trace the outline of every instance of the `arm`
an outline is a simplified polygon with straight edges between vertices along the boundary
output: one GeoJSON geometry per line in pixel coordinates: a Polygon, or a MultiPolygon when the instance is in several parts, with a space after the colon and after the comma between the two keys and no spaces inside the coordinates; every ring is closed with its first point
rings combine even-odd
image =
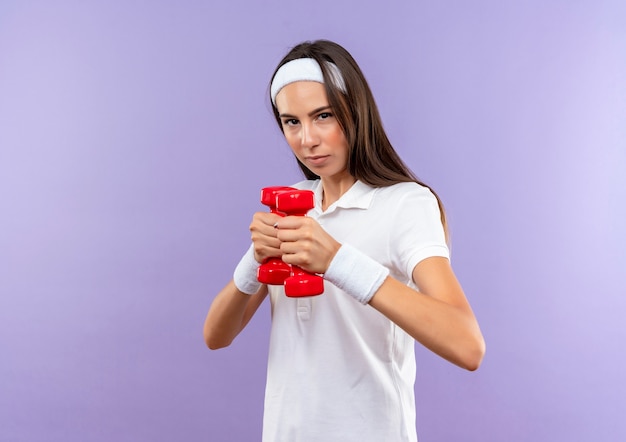
{"type": "Polygon", "coordinates": [[[218,293],[213,301],[207,315],[204,325],[204,338],[207,345],[210,349],[217,349],[225,347],[231,344],[235,337],[243,330],[266,297],[268,292],[266,286],[261,286],[260,290],[254,295],[249,295],[239,291],[232,280],[218,293]]]}
{"type": "Polygon", "coordinates": [[[417,264],[413,272],[413,278],[420,289],[420,293],[389,276],[375,293],[369,304],[390,319],[423,345],[447,360],[465,369],[475,370],[479,367],[485,352],[485,343],[476,319],[459,283],[453,272],[448,259],[440,257],[430,257],[417,264]]]}
{"type": "Polygon", "coordinates": [[[274,225],[280,216],[273,214],[260,212],[255,214],[250,225],[251,237],[254,247],[254,259],[250,253],[246,254],[237,267],[234,278],[215,297],[208,312],[204,325],[203,333],[206,344],[211,349],[218,349],[230,345],[234,339],[248,323],[268,294],[267,286],[259,284],[256,278],[256,270],[259,264],[269,257],[280,256],[279,243],[274,225]],[[241,291],[253,286],[256,288],[245,293],[241,291]],[[239,287],[235,284],[238,280],[239,287]]]}

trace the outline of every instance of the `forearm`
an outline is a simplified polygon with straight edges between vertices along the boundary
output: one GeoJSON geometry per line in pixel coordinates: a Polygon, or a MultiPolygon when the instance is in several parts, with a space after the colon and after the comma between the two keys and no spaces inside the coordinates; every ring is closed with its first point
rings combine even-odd
{"type": "Polygon", "coordinates": [[[475,370],[480,365],[485,349],[483,338],[474,315],[452,270],[448,259],[444,257],[430,257],[422,260],[413,268],[412,278],[420,292],[389,276],[389,271],[379,263],[351,246],[343,244],[335,255],[326,271],[325,278],[359,302],[372,306],[426,347],[453,363],[469,370],[475,370]]]}
{"type": "Polygon", "coordinates": [[[245,294],[238,290],[232,280],[218,294],[212,303],[207,315],[204,326],[204,338],[207,345],[210,349],[216,349],[228,346],[246,325],[264,299],[267,294],[267,288],[263,285],[258,293],[253,295],[245,294]]]}
{"type": "Polygon", "coordinates": [[[460,367],[470,370],[476,370],[480,364],[485,351],[485,344],[476,320],[469,306],[462,306],[452,305],[443,301],[419,292],[392,278],[388,277],[370,301],[369,304],[399,326],[416,340],[435,353],[460,367]]]}

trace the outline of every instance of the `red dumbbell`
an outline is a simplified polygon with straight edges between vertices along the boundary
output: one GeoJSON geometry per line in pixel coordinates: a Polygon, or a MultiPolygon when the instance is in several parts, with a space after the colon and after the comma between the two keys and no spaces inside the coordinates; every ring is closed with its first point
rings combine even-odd
{"type": "MultiPolygon", "coordinates": [[[[279,258],[267,258],[259,267],[257,271],[257,278],[259,282],[272,285],[283,285],[285,281],[291,274],[291,266],[285,263],[279,258]]],[[[279,193],[296,190],[294,188],[283,186],[264,187],[261,191],[261,203],[269,207],[271,213],[275,213],[284,217],[284,214],[277,211],[276,206],[276,197],[279,193]]]]}
{"type": "MultiPolygon", "coordinates": [[[[302,297],[313,296],[322,294],[324,290],[323,279],[321,276],[308,272],[296,266],[291,266],[291,275],[284,282],[285,294],[289,297],[302,297]]],[[[293,190],[291,191],[281,192],[276,194],[276,207],[277,211],[289,216],[305,216],[308,211],[314,207],[314,193],[309,190],[293,190]]]]}

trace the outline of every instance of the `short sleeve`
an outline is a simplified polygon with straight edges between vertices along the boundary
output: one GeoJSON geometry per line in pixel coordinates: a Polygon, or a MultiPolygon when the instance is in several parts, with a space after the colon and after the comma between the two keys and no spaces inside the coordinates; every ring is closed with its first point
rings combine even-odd
{"type": "Polygon", "coordinates": [[[404,191],[398,200],[395,213],[392,219],[394,227],[391,233],[390,250],[392,260],[395,268],[404,270],[407,281],[412,281],[412,271],[420,261],[430,257],[444,257],[449,259],[450,255],[445,236],[437,200],[433,193],[428,188],[412,183],[402,186],[404,191]]]}

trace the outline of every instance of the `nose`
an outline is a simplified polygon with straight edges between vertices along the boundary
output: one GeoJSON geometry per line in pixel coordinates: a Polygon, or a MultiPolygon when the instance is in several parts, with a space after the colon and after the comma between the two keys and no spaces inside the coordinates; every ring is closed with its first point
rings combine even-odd
{"type": "Polygon", "coordinates": [[[301,143],[302,147],[309,148],[313,148],[319,144],[319,135],[317,129],[313,123],[309,122],[310,123],[303,123],[301,127],[301,143]]]}

